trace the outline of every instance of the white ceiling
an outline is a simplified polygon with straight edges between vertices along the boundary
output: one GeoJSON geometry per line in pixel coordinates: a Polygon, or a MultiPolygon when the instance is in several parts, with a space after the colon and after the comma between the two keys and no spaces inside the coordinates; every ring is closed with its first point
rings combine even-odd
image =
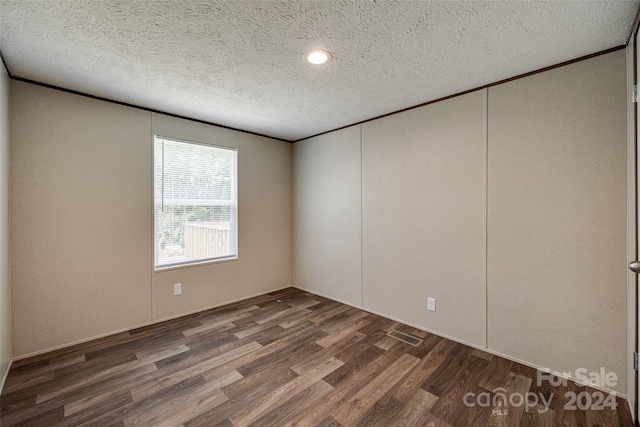
{"type": "Polygon", "coordinates": [[[287,140],[303,138],[555,64],[624,44],[629,34],[640,0],[626,1],[355,1],[351,0],[295,1],[253,0],[201,1],[181,0],[0,0],[0,48],[12,75],[94,95],[287,140]],[[319,46],[332,52],[333,60],[323,67],[313,67],[302,62],[305,51],[319,46]]]}

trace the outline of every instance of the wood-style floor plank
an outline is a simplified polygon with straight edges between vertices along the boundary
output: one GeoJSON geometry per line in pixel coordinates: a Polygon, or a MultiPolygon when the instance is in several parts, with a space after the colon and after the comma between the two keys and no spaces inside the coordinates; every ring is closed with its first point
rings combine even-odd
{"type": "Polygon", "coordinates": [[[277,408],[288,400],[333,371],[342,365],[342,362],[332,357],[319,364],[314,364],[314,366],[308,366],[298,371],[299,376],[260,399],[252,402],[246,402],[246,406],[229,418],[232,423],[235,427],[244,427],[249,425],[264,415],[272,409],[277,408]]]}
{"type": "Polygon", "coordinates": [[[430,414],[429,412],[439,398],[418,387],[415,392],[403,407],[401,412],[393,419],[388,423],[388,427],[401,427],[424,426],[429,420],[430,414]]]}
{"type": "Polygon", "coordinates": [[[356,427],[386,427],[393,420],[403,407],[403,403],[393,398],[392,396],[385,394],[380,398],[362,414],[354,424],[356,427]]]}
{"type": "Polygon", "coordinates": [[[408,354],[402,354],[393,364],[374,379],[363,387],[347,402],[331,414],[334,419],[344,425],[353,425],[356,420],[380,398],[401,378],[414,367],[420,360],[408,354]]]}
{"type": "Polygon", "coordinates": [[[321,399],[334,388],[323,381],[316,381],[316,382],[287,401],[278,407],[272,409],[267,413],[251,424],[251,426],[260,427],[279,427],[287,420],[292,418],[321,399]]]}
{"type": "MultiPolygon", "coordinates": [[[[342,372],[339,377],[339,382],[334,383],[334,390],[329,393],[323,400],[310,407],[303,413],[284,424],[286,426],[297,426],[302,427],[316,425],[326,419],[332,409],[336,406],[346,404],[349,398],[373,380],[399,357],[400,353],[393,353],[385,352],[376,357],[372,358],[369,362],[362,365],[353,365],[352,369],[342,372]]],[[[330,375],[324,378],[329,378],[333,375],[330,375]]]]}
{"type": "Polygon", "coordinates": [[[403,378],[390,390],[389,394],[398,400],[404,402],[408,402],[416,393],[420,386],[424,382],[424,378],[429,378],[431,375],[442,363],[446,359],[447,351],[451,347],[446,345],[446,342],[441,342],[441,345],[438,346],[419,361],[415,368],[411,371],[403,378]]]}
{"type": "MultiPolygon", "coordinates": [[[[465,413],[467,408],[465,404],[465,395],[470,390],[478,383],[479,378],[486,369],[488,363],[485,359],[471,355],[469,351],[465,364],[459,372],[455,375],[454,380],[450,382],[449,386],[441,393],[438,400],[430,412],[441,420],[453,425],[461,425],[465,420],[459,419],[460,415],[465,413]]],[[[467,419],[468,415],[463,418],[467,419]]]]}
{"type": "MultiPolygon", "coordinates": [[[[507,380],[506,378],[510,371],[513,364],[513,362],[498,356],[495,356],[490,359],[487,369],[483,373],[478,382],[478,386],[488,391],[492,391],[500,387],[504,387],[507,380]]],[[[473,354],[478,354],[479,352],[474,351],[473,354]]]]}
{"type": "Polygon", "coordinates": [[[535,369],[394,321],[298,289],[290,288],[153,325],[147,326],[14,362],[0,397],[0,426],[92,426],[277,427],[288,426],[311,427],[413,427],[520,426],[525,427],[570,426],[634,426],[626,400],[616,397],[616,408],[575,410],[568,407],[568,393],[597,392],[569,381],[557,387],[547,380],[539,382],[535,369]],[[540,399],[529,406],[493,398],[502,389],[506,396],[534,394],[540,399]],[[424,340],[415,347],[386,335],[394,329],[424,340]],[[484,406],[464,399],[485,393],[491,402],[484,406]]]}

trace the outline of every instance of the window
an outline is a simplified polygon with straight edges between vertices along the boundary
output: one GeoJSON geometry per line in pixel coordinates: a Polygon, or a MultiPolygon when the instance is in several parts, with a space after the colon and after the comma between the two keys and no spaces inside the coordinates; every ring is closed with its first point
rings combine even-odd
{"type": "Polygon", "coordinates": [[[160,268],[220,259],[237,257],[237,154],[235,149],[224,148],[154,136],[154,203],[155,267],[160,268]]]}

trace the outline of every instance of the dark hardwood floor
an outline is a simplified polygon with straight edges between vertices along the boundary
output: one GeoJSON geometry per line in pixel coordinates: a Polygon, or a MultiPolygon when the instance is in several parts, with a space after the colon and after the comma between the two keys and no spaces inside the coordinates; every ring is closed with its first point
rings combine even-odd
{"type": "Polygon", "coordinates": [[[571,409],[571,395],[589,394],[596,403],[598,391],[569,382],[555,387],[547,380],[540,382],[534,369],[318,296],[292,288],[15,362],[0,397],[0,425],[7,426],[209,426],[325,426],[607,426],[633,426],[626,400],[613,398],[601,409],[571,409]],[[386,335],[394,329],[424,340],[415,347],[386,335]]]}

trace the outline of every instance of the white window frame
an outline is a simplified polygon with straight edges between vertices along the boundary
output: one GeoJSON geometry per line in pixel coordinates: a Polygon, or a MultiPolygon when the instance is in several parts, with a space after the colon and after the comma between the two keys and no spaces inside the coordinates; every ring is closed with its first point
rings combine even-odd
{"type": "Polygon", "coordinates": [[[234,260],[238,258],[238,161],[238,148],[181,139],[154,134],[152,142],[153,164],[153,187],[152,191],[153,203],[153,242],[154,264],[154,271],[159,271],[198,265],[234,260]],[[158,257],[157,218],[155,212],[156,208],[167,204],[167,201],[162,194],[158,199],[155,193],[155,162],[156,158],[155,145],[157,139],[161,140],[220,149],[234,152],[235,154],[231,167],[232,185],[231,191],[232,195],[232,200],[212,200],[208,201],[201,199],[177,199],[173,201],[169,201],[169,204],[180,205],[185,205],[185,202],[193,202],[193,205],[204,206],[202,205],[219,206],[231,206],[230,225],[230,247],[232,254],[219,257],[212,257],[188,260],[163,264],[158,265],[158,257]]]}

